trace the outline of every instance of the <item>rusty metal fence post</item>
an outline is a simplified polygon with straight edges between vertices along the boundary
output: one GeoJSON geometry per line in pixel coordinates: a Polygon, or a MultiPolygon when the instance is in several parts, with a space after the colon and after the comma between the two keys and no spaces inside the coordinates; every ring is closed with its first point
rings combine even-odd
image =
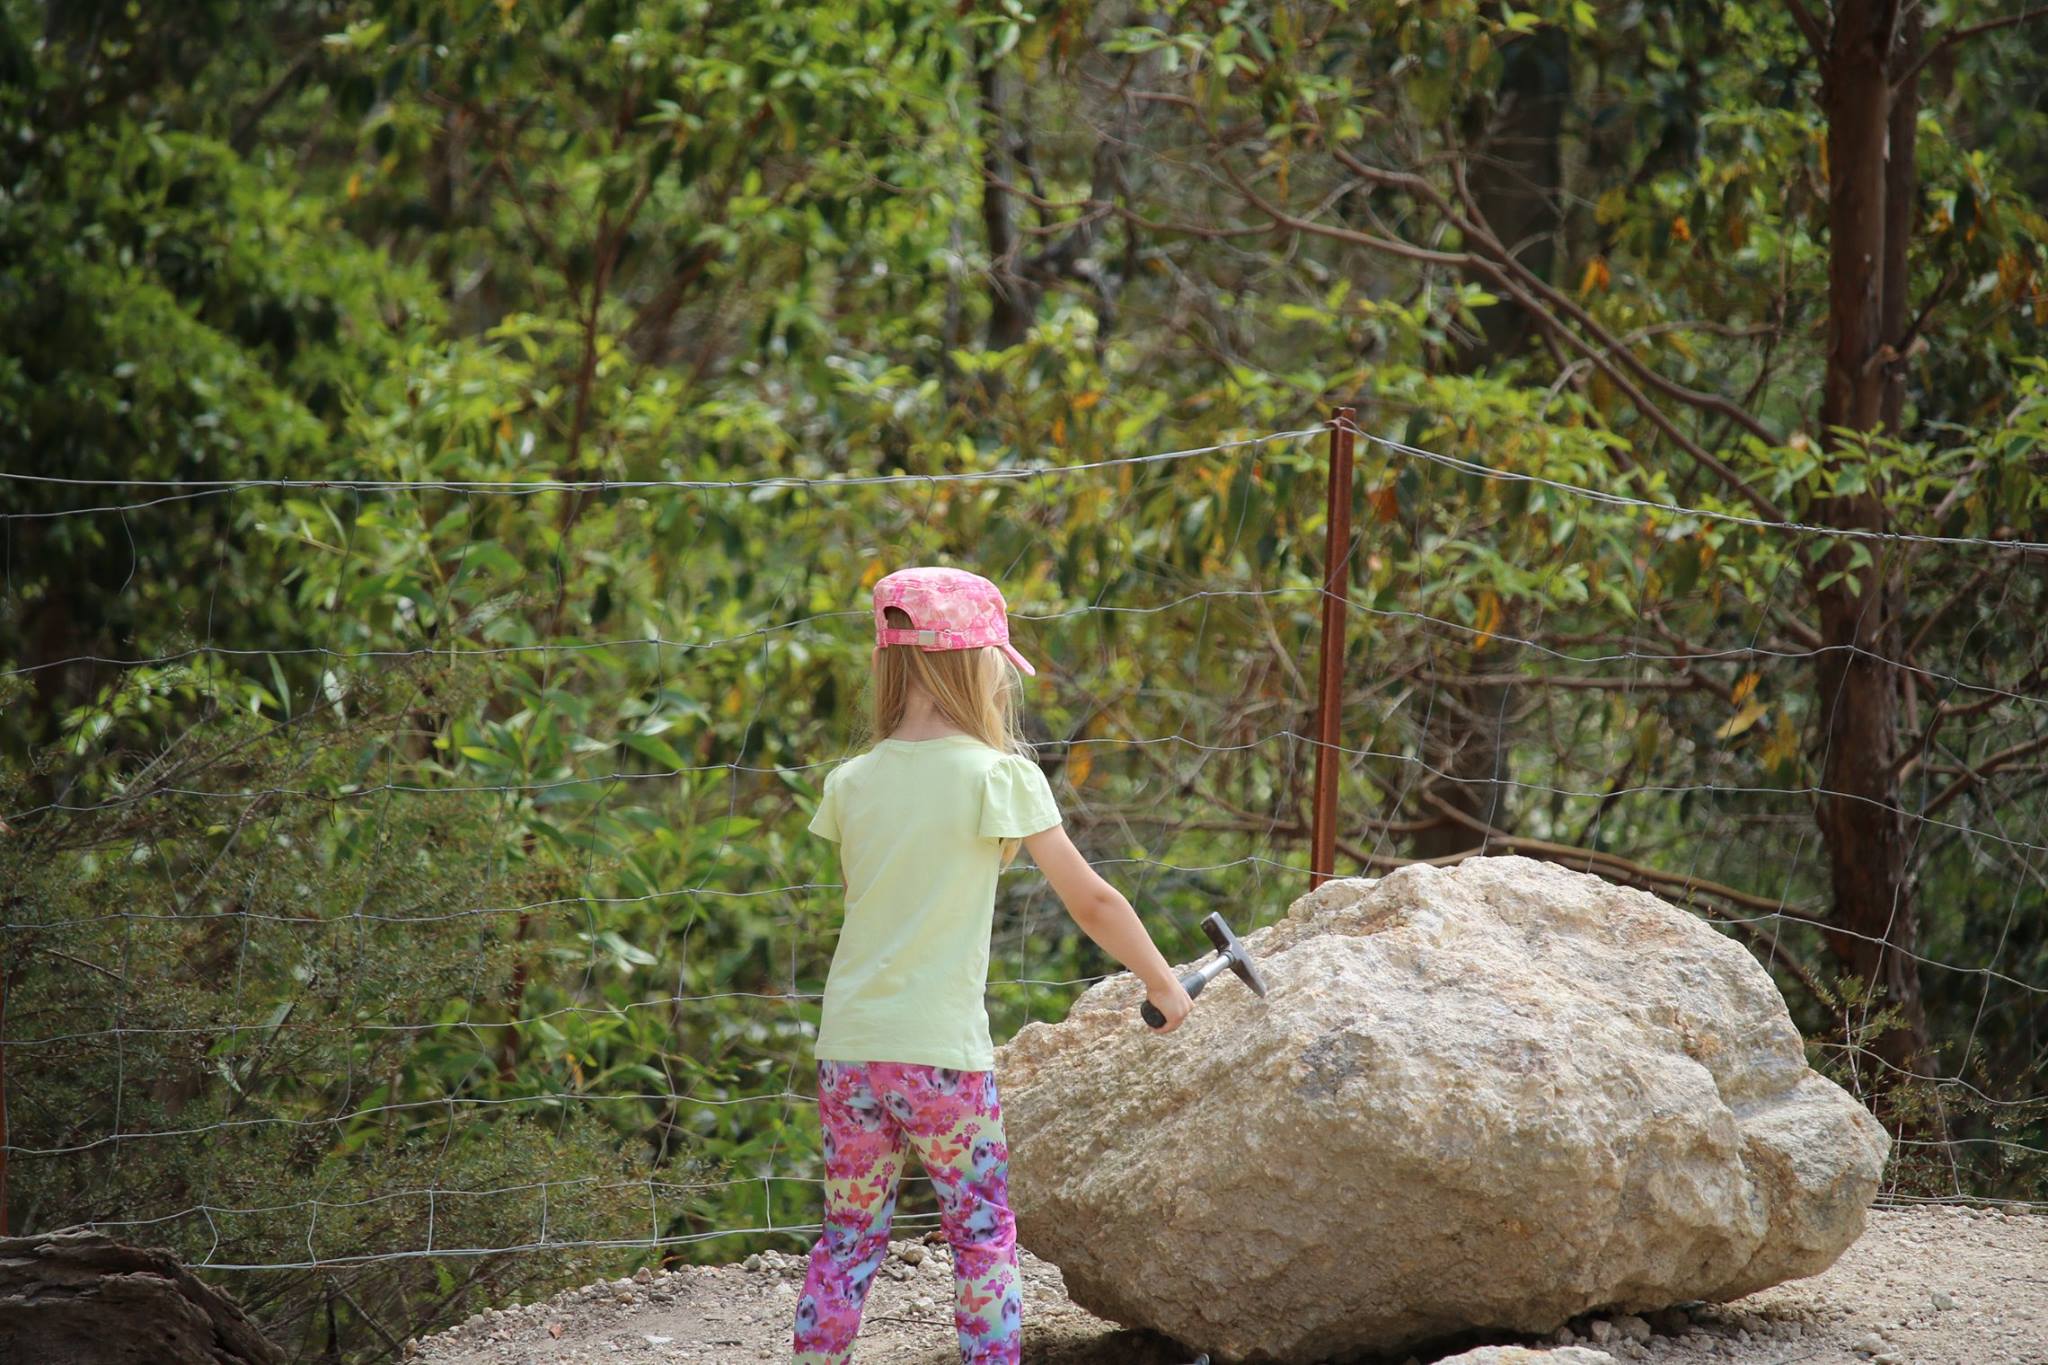
{"type": "Polygon", "coordinates": [[[1330,422],[1330,453],[1327,475],[1327,508],[1316,723],[1317,748],[1315,769],[1311,861],[1311,890],[1334,876],[1335,840],[1335,808],[1338,775],[1339,709],[1347,618],[1355,411],[1349,407],[1336,408],[1330,422]]]}

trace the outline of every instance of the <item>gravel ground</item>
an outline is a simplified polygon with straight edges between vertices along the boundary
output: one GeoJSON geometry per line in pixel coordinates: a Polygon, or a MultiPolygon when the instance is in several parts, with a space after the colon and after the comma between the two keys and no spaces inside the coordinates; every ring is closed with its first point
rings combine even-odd
{"type": "MultiPolygon", "coordinates": [[[[1960,1207],[1872,1209],[1866,1234],[1822,1275],[1773,1287],[1730,1304],[1668,1309],[1648,1316],[1576,1319],[1557,1339],[1606,1349],[1619,1361],[1681,1365],[2048,1365],[2048,1217],[1960,1207]]],[[[573,1289],[537,1304],[486,1313],[410,1347],[407,1357],[440,1365],[637,1365],[786,1360],[803,1259],[766,1252],[740,1265],[686,1267],[573,1289]]],[[[870,1292],[855,1365],[951,1365],[958,1360],[951,1323],[952,1279],[949,1252],[936,1231],[923,1242],[897,1242],[870,1292]]],[[[1057,1268],[1020,1250],[1024,1282],[1025,1360],[1033,1365],[1187,1365],[1190,1353],[1154,1336],[1101,1321],[1067,1301],[1057,1268]]],[[[1483,1343],[1477,1338],[1407,1358],[1420,1365],[1483,1343]]],[[[1484,1340],[1527,1345],[1557,1344],[1498,1335],[1484,1340]]]]}

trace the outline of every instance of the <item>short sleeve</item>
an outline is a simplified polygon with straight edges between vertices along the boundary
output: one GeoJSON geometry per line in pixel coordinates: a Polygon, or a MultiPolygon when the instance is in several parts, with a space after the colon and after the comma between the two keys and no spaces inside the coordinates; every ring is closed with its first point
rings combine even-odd
{"type": "Polygon", "coordinates": [[[818,806],[808,825],[809,831],[835,843],[842,841],[838,817],[838,798],[834,780],[839,776],[840,769],[835,767],[826,777],[818,806]]]}
{"type": "Polygon", "coordinates": [[[1047,778],[1037,763],[1019,754],[1004,754],[990,767],[984,779],[983,802],[978,833],[988,838],[1019,838],[1036,834],[1060,824],[1061,816],[1047,778]]]}

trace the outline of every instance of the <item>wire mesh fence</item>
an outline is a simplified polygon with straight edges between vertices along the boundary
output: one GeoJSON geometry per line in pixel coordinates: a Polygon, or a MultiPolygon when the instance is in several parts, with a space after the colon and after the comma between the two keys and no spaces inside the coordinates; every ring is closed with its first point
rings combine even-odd
{"type": "MultiPolygon", "coordinates": [[[[1020,639],[1047,664],[1026,704],[1076,842],[1141,911],[1172,959],[1198,954],[1200,914],[1227,898],[1255,929],[1306,888],[1320,554],[1321,426],[1123,459],[890,476],[608,480],[335,479],[126,482],[4,476],[16,523],[184,516],[199,501],[234,500],[247,535],[321,546],[340,566],[288,641],[247,640],[211,615],[197,638],[149,654],[12,650],[0,681],[17,703],[47,685],[73,709],[56,758],[23,763],[0,797],[10,989],[0,1021],[7,1182],[17,1221],[144,1234],[217,1271],[282,1278],[545,1252],[719,1257],[816,1233],[820,1199],[807,1061],[841,890],[831,848],[800,833],[826,768],[845,755],[870,633],[864,586],[896,564],[968,558],[1009,592],[1020,639]],[[667,593],[637,620],[563,629],[567,573],[536,591],[492,535],[493,517],[531,497],[617,512],[585,574],[624,581],[634,533],[659,525],[667,593]],[[406,579],[407,554],[447,570],[406,579]],[[788,561],[740,564],[763,543],[788,561]]],[[[1819,1064],[1875,1104],[1878,1088],[1912,1093],[1884,1198],[2044,1206],[2044,759],[2042,646],[2027,629],[1991,649],[1979,637],[2040,610],[2045,544],[2020,537],[1864,532],[1667,501],[1425,448],[1362,427],[1337,760],[1339,876],[1500,851],[1543,857],[1655,892],[1747,943],[1782,986],[1819,1064]],[[1825,744],[1812,669],[1836,648],[1801,632],[1797,588],[1819,547],[1849,540],[1902,557],[1961,604],[1897,658],[1853,648],[1909,692],[1897,818],[1923,913],[1876,936],[1835,921],[1818,802],[1866,799],[1818,784],[1825,744]],[[1912,976],[1934,1067],[1902,1066],[1870,1040],[1896,1019],[1844,969],[1861,941],[1912,976]]],[[[1073,935],[1036,871],[1020,862],[1002,875],[989,993],[996,1037],[1051,1017],[1115,966],[1073,935]]],[[[897,1225],[936,1225],[936,1203],[914,1178],[897,1225]]]]}

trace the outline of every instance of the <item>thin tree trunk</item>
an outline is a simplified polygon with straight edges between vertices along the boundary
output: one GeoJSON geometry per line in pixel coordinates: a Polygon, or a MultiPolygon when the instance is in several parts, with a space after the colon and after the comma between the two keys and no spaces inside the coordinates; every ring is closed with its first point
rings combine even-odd
{"type": "MultiPolygon", "coordinates": [[[[1836,926],[1828,945],[1841,962],[1901,1011],[1905,1025],[1873,1039],[1869,1050],[1896,1069],[1931,1075],[1916,958],[1917,923],[1907,856],[1910,840],[1895,771],[1900,738],[1898,681],[1892,661],[1903,651],[1892,587],[1896,565],[1871,542],[1844,542],[1831,548],[1813,568],[1823,644],[1816,671],[1825,750],[1816,818],[1829,856],[1836,926]],[[1869,551],[1869,563],[1851,569],[1853,543],[1869,551]],[[1822,589],[1818,580],[1839,570],[1843,575],[1822,589]]],[[[1888,202],[1892,192],[1911,190],[1911,168],[1892,174],[1886,153],[1893,120],[1888,53],[1893,7],[1880,0],[1843,0],[1835,9],[1832,38],[1822,72],[1830,193],[1830,332],[1821,416],[1824,442],[1841,464],[1870,458],[1844,444],[1835,429],[1885,435],[1889,389],[1896,385],[1879,359],[1889,312],[1885,285],[1895,266],[1889,230],[1911,207],[1888,202]]],[[[1873,471],[1864,492],[1816,500],[1819,520],[1835,527],[1878,530],[1886,526],[1884,491],[1873,471]]],[[[1904,290],[1904,242],[1898,242],[1895,280],[1904,290]]],[[[1895,1085],[1900,1077],[1872,1075],[1872,1084],[1895,1085]]]]}
{"type": "MultiPolygon", "coordinates": [[[[1472,127],[1468,181],[1478,211],[1492,234],[1543,280],[1554,281],[1560,208],[1562,115],[1571,92],[1572,50],[1565,30],[1548,25],[1506,48],[1501,79],[1488,100],[1475,103],[1467,118],[1472,127]]],[[[1419,748],[1423,761],[1450,779],[1419,782],[1407,814],[1425,820],[1432,814],[1429,798],[1440,797],[1469,820],[1442,819],[1412,835],[1410,848],[1416,858],[1438,858],[1482,846],[1481,828],[1510,829],[1515,818],[1508,808],[1506,749],[1512,737],[1503,719],[1510,688],[1485,684],[1441,685],[1419,748]]],[[[1483,333],[1452,350],[1449,368],[1473,374],[1516,356],[1535,326],[1531,312],[1516,302],[1504,301],[1478,310],[1483,333]]],[[[1482,673],[1475,653],[1466,672],[1482,673]]]]}
{"type": "Polygon", "coordinates": [[[1038,291],[1018,270],[1020,247],[1011,217],[1012,196],[998,185],[999,180],[1014,183],[1016,172],[1008,147],[1011,134],[1007,124],[1005,78],[1000,62],[993,62],[977,72],[982,117],[982,216],[990,259],[989,281],[991,309],[984,345],[995,351],[1019,344],[1029,332],[1036,310],[1038,291]]]}

